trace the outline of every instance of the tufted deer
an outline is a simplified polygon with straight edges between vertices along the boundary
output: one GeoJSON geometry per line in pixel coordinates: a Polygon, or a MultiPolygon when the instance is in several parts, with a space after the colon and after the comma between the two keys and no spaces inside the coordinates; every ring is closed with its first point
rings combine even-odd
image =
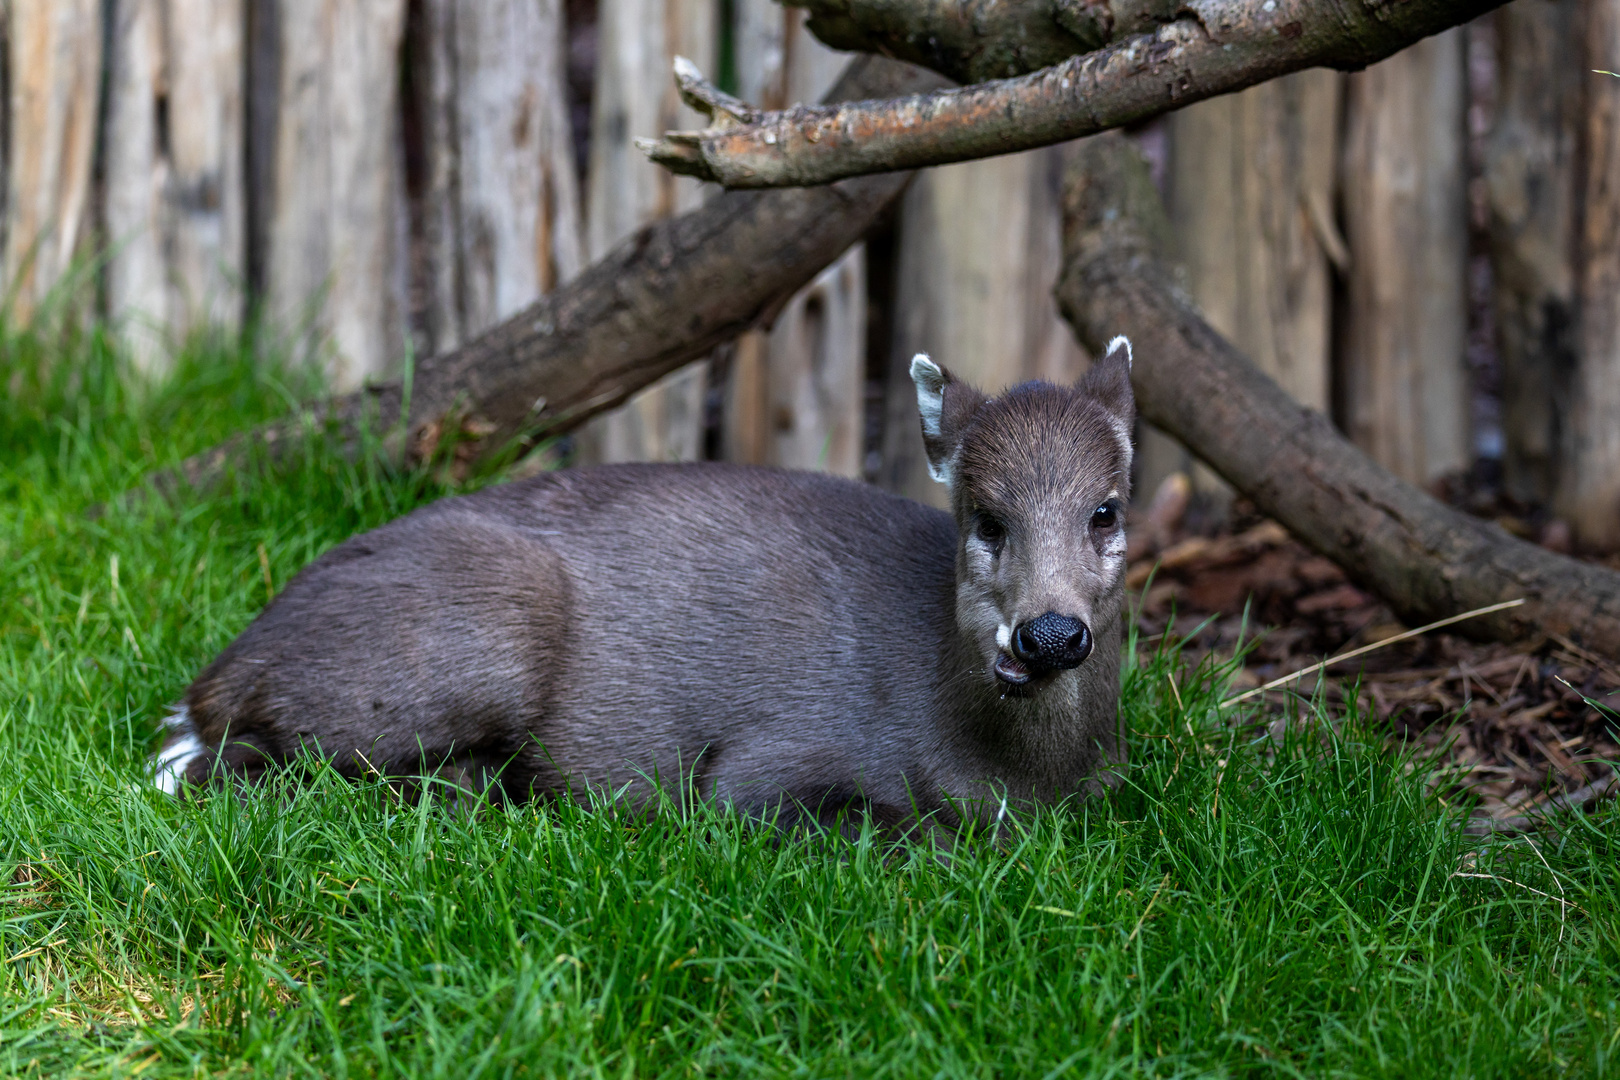
{"type": "Polygon", "coordinates": [[[990,399],[920,354],[912,361],[930,473],[949,488],[953,515],[828,475],[715,464],[618,466],[558,472],[441,501],[333,548],[304,569],[189,687],[156,760],[156,783],[167,792],[223,774],[251,780],[309,747],[345,773],[432,774],[496,797],[519,798],[605,787],[645,801],[651,776],[682,777],[701,793],[789,824],[859,810],[888,825],[927,820],[947,827],[1015,803],[1097,791],[1126,757],[1118,704],[1127,497],[1132,453],[1129,343],[1120,337],[1074,388],[1029,382],[990,399]]]}

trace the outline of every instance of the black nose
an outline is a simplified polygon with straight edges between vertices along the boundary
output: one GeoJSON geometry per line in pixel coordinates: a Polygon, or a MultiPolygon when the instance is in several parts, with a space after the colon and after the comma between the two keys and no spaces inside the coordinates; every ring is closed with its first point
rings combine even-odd
{"type": "Polygon", "coordinates": [[[1048,612],[1019,626],[1012,635],[1012,651],[1017,659],[1033,667],[1052,669],[1066,669],[1076,667],[1086,659],[1093,647],[1089,628],[1078,619],[1048,612]]]}

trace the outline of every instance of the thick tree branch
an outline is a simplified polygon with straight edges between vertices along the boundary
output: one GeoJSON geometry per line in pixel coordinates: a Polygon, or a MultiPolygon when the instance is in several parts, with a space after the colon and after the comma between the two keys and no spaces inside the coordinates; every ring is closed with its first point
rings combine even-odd
{"type": "Polygon", "coordinates": [[[714,180],[730,188],[804,186],[897,169],[912,169],[1025,150],[1139,122],[1186,105],[1310,67],[1361,68],[1433,34],[1499,6],[1504,0],[1192,0],[1175,8],[1178,16],[1147,33],[1133,34],[1095,52],[1073,57],[1027,75],[883,101],[867,100],[762,113],[744,106],[714,108],[715,93],[687,64],[676,76],[687,101],[712,115],[715,123],[701,131],[667,133],[663,139],[637,141],[652,159],[673,170],[714,180]]]}
{"type": "Polygon", "coordinates": [[[1026,74],[1135,34],[1148,33],[1176,18],[1178,0],[782,0],[786,4],[805,8],[811,13],[807,25],[818,38],[834,48],[885,55],[927,66],[963,84],[1026,74]]]}
{"type": "Polygon", "coordinates": [[[1057,292],[1062,310],[1087,345],[1098,350],[1113,334],[1128,334],[1135,345],[1134,383],[1140,415],[1178,438],[1264,511],[1386,601],[1410,624],[1427,622],[1505,600],[1527,598],[1526,605],[1459,625],[1464,633],[1507,641],[1559,632],[1608,657],[1620,657],[1620,573],[1546,551],[1509,535],[1497,526],[1455,511],[1384,470],[1337,432],[1323,415],[1298,404],[1204,322],[1158,257],[1168,227],[1145,163],[1123,137],[1112,134],[1080,144],[1065,185],[1065,270],[1057,292]]]}
{"type": "MultiPolygon", "coordinates": [[[[351,450],[359,446],[362,430],[410,432],[387,448],[398,458],[417,459],[432,452],[446,436],[461,438],[464,459],[509,446],[512,439],[563,433],[754,325],[857,241],[904,188],[909,176],[897,174],[796,191],[723,193],[693,212],[647,226],[575,279],[467,344],[417,365],[410,396],[408,424],[399,426],[406,393],[397,379],[329,400],[299,416],[250,432],[152,478],[160,490],[174,489],[181,480],[206,487],[228,470],[258,457],[279,458],[302,441],[297,437],[308,422],[332,430],[351,450]]],[[[901,93],[941,85],[939,76],[880,57],[857,58],[828,97],[901,93]]]]}

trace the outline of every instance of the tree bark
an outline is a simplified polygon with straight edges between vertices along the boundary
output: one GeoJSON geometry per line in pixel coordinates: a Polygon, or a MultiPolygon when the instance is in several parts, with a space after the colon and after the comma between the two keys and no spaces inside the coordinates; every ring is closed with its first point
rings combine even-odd
{"type": "Polygon", "coordinates": [[[1021,75],[1097,48],[1118,37],[1145,30],[1174,17],[1174,5],[1128,3],[1033,0],[792,0],[794,5],[809,9],[809,30],[833,48],[893,56],[934,69],[963,84],[1021,75]]]}
{"type": "Polygon", "coordinates": [[[1496,8],[1503,0],[1410,0],[1396,5],[1370,0],[1196,0],[1175,10],[1188,13],[1088,54],[1071,58],[1031,74],[892,101],[865,101],[764,113],[721,95],[687,67],[676,74],[688,99],[715,119],[709,128],[638,142],[645,153],[672,170],[718,181],[730,188],[811,185],[873,172],[924,167],[1035,148],[1142,121],[1189,104],[1314,66],[1356,69],[1381,60],[1421,39],[1496,8]]]}
{"type": "Polygon", "coordinates": [[[1459,632],[1512,641],[1542,633],[1560,633],[1603,655],[1620,658],[1620,573],[1547,552],[1510,536],[1494,525],[1459,513],[1392,475],[1341,436],[1321,413],[1298,405],[1203,320],[1178,290],[1159,256],[1169,227],[1143,160],[1117,135],[1083,143],[1065,187],[1065,273],[1059,287],[1060,303],[1082,339],[1094,349],[1116,334],[1128,334],[1136,347],[1133,382],[1141,415],[1180,438],[1229,482],[1305,542],[1343,567],[1353,580],[1384,598],[1407,623],[1418,624],[1522,596],[1527,604],[1459,625],[1459,632]]]}
{"type": "MultiPolygon", "coordinates": [[[[384,445],[397,459],[420,460],[450,434],[472,438],[461,447],[467,459],[569,430],[745,330],[811,280],[851,245],[904,189],[909,177],[897,173],[798,191],[722,194],[692,212],[646,225],[579,276],[505,322],[451,352],[422,362],[416,369],[407,418],[401,416],[405,387],[398,381],[385,382],[320,404],[300,416],[247,433],[153,478],[161,492],[183,481],[205,487],[261,456],[276,461],[302,444],[299,434],[309,422],[329,429],[353,453],[363,431],[409,433],[384,445]]],[[[881,58],[859,58],[829,97],[907,93],[939,85],[938,76],[881,58]]]]}

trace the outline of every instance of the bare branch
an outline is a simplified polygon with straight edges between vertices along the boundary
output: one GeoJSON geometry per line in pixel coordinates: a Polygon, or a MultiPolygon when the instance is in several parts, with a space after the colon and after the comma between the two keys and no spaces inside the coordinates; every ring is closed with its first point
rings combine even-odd
{"type": "MultiPolygon", "coordinates": [[[[638,145],[658,164],[734,188],[806,186],[891,170],[918,168],[1030,149],[1145,120],[1189,104],[1317,65],[1357,70],[1413,43],[1499,6],[1501,0],[1193,0],[1177,7],[1179,17],[1086,55],[1075,56],[1028,75],[884,101],[870,100],[756,113],[746,123],[729,114],[703,131],[669,132],[662,140],[638,140],[638,145]]],[[[706,92],[687,95],[694,106],[713,115],[706,92]]],[[[688,70],[682,90],[689,90],[693,73],[688,70]]]]}
{"type": "MultiPolygon", "coordinates": [[[[562,434],[757,323],[846,250],[905,188],[908,176],[899,174],[798,191],[724,193],[693,212],[649,225],[554,293],[460,347],[417,364],[405,425],[400,424],[407,397],[400,381],[389,381],[319,403],[299,416],[249,432],[151,478],[161,492],[186,484],[205,487],[256,458],[278,459],[303,442],[298,436],[305,423],[328,429],[351,450],[359,446],[362,430],[408,432],[387,449],[409,461],[432,452],[446,434],[472,440],[459,448],[467,458],[498,450],[516,439],[562,434]]],[[[878,57],[860,57],[828,95],[903,93],[941,84],[938,75],[878,57]]],[[[719,95],[708,102],[716,110],[741,106],[719,95]]]]}
{"type": "Polygon", "coordinates": [[[809,29],[826,44],[835,48],[886,55],[929,67],[963,84],[1016,76],[1046,67],[1137,33],[1147,33],[1176,18],[1177,0],[782,0],[810,11],[809,29]]]}
{"type": "Polygon", "coordinates": [[[1510,535],[1496,525],[1458,512],[1381,468],[1332,427],[1326,417],[1297,403],[1204,321],[1158,257],[1169,226],[1144,161],[1121,135],[1081,142],[1065,184],[1065,270],[1058,288],[1059,305],[1081,339],[1096,351],[1114,334],[1127,333],[1135,344],[1132,377],[1141,416],[1173,435],[1299,539],[1340,565],[1353,580],[1383,598],[1409,624],[1425,623],[1522,597],[1527,602],[1458,624],[1460,632],[1503,641],[1563,634],[1604,657],[1620,657],[1620,573],[1547,551],[1510,535]]]}

